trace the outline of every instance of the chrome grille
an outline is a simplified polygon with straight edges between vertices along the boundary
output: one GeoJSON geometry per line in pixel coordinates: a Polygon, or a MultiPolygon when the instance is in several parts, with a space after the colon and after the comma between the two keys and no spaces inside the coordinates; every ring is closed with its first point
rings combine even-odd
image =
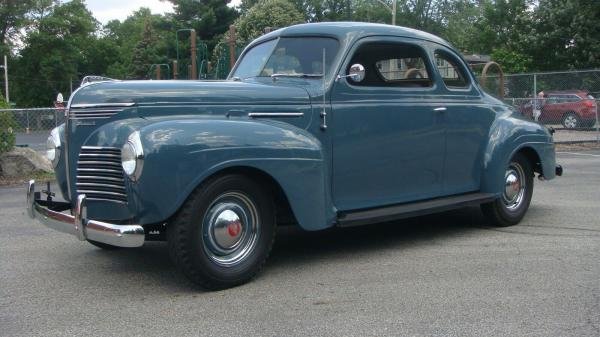
{"type": "Polygon", "coordinates": [[[102,119],[109,118],[118,113],[124,109],[109,108],[99,109],[97,108],[93,109],[71,108],[69,111],[69,118],[74,119],[102,119]]]}
{"type": "Polygon", "coordinates": [[[136,103],[99,103],[97,104],[73,104],[69,106],[69,110],[68,114],[70,119],[104,119],[109,118],[118,113],[124,110],[125,108],[133,106],[136,103]]]}
{"type": "Polygon", "coordinates": [[[123,203],[127,203],[127,196],[124,184],[124,178],[121,163],[121,151],[119,148],[107,147],[100,147],[82,146],[77,165],[77,180],[76,185],[78,194],[86,194],[88,200],[102,200],[123,203]]]}

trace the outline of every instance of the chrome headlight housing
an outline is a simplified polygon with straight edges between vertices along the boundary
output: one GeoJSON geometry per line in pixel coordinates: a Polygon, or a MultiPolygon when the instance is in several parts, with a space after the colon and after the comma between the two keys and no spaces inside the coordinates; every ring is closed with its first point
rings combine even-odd
{"type": "Polygon", "coordinates": [[[55,127],[51,132],[47,140],[46,145],[46,156],[51,163],[52,163],[53,167],[56,167],[59,161],[60,157],[61,139],[60,141],[59,127],[55,127]]]}
{"type": "Polygon", "coordinates": [[[121,162],[123,170],[128,177],[133,181],[137,181],[141,175],[143,167],[144,155],[139,131],[135,131],[129,135],[127,142],[123,146],[121,152],[121,162]]]}

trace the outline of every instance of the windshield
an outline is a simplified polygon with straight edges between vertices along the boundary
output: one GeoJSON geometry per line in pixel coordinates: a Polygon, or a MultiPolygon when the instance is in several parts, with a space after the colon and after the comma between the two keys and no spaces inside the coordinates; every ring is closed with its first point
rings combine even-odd
{"type": "Polygon", "coordinates": [[[325,53],[326,75],[331,74],[331,69],[333,60],[337,54],[339,47],[338,41],[332,38],[308,37],[298,37],[296,38],[281,38],[265,42],[254,47],[248,51],[240,62],[232,76],[242,79],[253,77],[286,76],[322,76],[323,72],[323,53],[325,53]]]}

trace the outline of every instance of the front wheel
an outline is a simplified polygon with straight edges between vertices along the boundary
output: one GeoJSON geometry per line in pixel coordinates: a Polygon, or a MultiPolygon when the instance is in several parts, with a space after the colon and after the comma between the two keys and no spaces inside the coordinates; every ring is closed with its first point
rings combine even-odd
{"type": "Polygon", "coordinates": [[[504,179],[504,187],[502,197],[490,203],[482,204],[481,207],[483,212],[492,224],[503,227],[514,225],[520,222],[524,216],[530,204],[533,191],[534,174],[530,163],[524,155],[520,154],[516,154],[509,164],[505,172],[504,179]]]}
{"type": "Polygon", "coordinates": [[[167,237],[170,254],[178,268],[191,280],[203,288],[211,290],[228,288],[247,282],[259,272],[266,260],[273,244],[275,232],[275,218],[272,200],[259,184],[242,175],[227,175],[212,179],[198,187],[190,196],[167,229],[167,237]]]}

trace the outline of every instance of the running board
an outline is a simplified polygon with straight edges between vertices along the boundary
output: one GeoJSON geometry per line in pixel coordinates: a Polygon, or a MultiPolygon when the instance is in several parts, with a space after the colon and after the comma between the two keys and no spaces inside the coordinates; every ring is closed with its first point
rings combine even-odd
{"type": "Polygon", "coordinates": [[[349,227],[389,221],[418,216],[450,210],[490,202],[497,198],[494,194],[488,193],[471,193],[460,195],[433,199],[422,201],[371,209],[345,212],[338,213],[337,225],[341,227],[349,227]]]}

